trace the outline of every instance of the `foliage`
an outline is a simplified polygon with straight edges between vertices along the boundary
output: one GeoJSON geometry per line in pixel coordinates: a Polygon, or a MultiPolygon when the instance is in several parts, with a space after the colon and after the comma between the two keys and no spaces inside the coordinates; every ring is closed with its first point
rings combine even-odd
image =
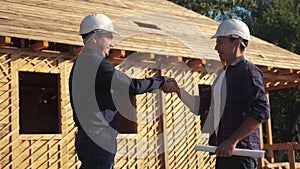
{"type": "MultiPolygon", "coordinates": [[[[293,88],[289,88],[280,90],[272,91],[270,93],[271,116],[273,137],[273,142],[276,143],[300,141],[299,125],[300,111],[300,87],[295,87],[293,88]]],[[[287,161],[288,157],[287,152],[281,151],[275,152],[275,158],[279,161],[287,161]]],[[[300,160],[299,152],[296,152],[296,159],[300,160]]]]}
{"type": "Polygon", "coordinates": [[[209,17],[216,20],[223,20],[231,18],[234,18],[238,16],[247,17],[249,16],[249,12],[247,11],[251,11],[254,7],[255,8],[256,4],[254,0],[202,0],[170,0],[173,2],[192,10],[201,14],[209,17]]]}
{"type": "Polygon", "coordinates": [[[293,52],[300,54],[300,40],[299,42],[300,34],[300,4],[298,0],[270,0],[268,1],[259,1],[256,8],[251,11],[251,18],[247,20],[252,32],[252,34],[281,47],[285,48],[293,52]]]}
{"type": "Polygon", "coordinates": [[[273,125],[273,134],[276,136],[284,134],[284,137],[274,137],[273,141],[276,143],[283,142],[295,141],[299,141],[297,137],[299,133],[298,134],[297,124],[299,123],[299,119],[300,113],[299,114],[300,106],[300,92],[299,88],[295,87],[294,88],[290,88],[273,91],[270,92],[270,97],[271,113],[272,123],[277,125],[273,125]]]}

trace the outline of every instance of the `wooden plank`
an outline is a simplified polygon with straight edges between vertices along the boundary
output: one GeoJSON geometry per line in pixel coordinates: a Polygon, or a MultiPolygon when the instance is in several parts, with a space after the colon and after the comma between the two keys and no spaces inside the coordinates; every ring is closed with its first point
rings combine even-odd
{"type": "Polygon", "coordinates": [[[276,168],[288,168],[289,167],[289,163],[287,162],[279,162],[277,163],[270,163],[265,166],[268,168],[273,168],[271,169],[276,168]]]}
{"type": "Polygon", "coordinates": [[[289,142],[284,142],[286,143],[280,143],[270,144],[266,144],[264,145],[264,149],[270,150],[268,149],[275,150],[290,150],[288,149],[293,148],[293,144],[289,142]]]}
{"type": "Polygon", "coordinates": [[[43,49],[45,49],[49,47],[49,45],[48,41],[37,41],[32,45],[31,49],[35,51],[39,51],[43,49]]]}

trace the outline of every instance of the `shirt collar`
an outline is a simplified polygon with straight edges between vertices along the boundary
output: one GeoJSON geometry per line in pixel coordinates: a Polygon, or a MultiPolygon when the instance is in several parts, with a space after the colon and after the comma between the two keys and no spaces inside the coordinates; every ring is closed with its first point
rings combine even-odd
{"type": "Polygon", "coordinates": [[[81,52],[95,57],[100,57],[101,59],[104,58],[103,56],[96,51],[91,49],[91,48],[86,47],[85,46],[83,51],[85,52],[81,52]]]}
{"type": "Polygon", "coordinates": [[[246,61],[245,60],[245,57],[243,55],[238,57],[228,66],[236,66],[242,62],[246,61]]]}

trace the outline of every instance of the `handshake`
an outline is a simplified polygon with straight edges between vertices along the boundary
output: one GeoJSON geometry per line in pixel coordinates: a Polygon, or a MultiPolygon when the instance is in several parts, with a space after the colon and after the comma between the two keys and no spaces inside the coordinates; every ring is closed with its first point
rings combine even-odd
{"type": "Polygon", "coordinates": [[[161,88],[160,89],[165,93],[169,93],[173,92],[178,93],[176,94],[180,97],[178,98],[181,98],[180,88],[177,83],[175,79],[173,78],[166,78],[165,82],[161,88]]]}

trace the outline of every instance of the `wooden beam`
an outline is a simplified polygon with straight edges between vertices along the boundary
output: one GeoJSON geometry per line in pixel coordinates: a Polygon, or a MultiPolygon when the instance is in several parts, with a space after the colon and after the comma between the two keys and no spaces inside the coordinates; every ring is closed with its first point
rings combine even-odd
{"type": "Polygon", "coordinates": [[[174,56],[157,55],[156,56],[155,54],[155,59],[160,63],[164,64],[168,64],[182,62],[183,60],[183,58],[179,56],[178,57],[174,56]]]}
{"type": "Polygon", "coordinates": [[[287,84],[286,83],[281,85],[275,86],[271,85],[267,86],[264,87],[268,88],[266,89],[270,91],[273,90],[277,90],[287,88],[295,87],[299,87],[300,85],[300,83],[295,83],[291,82],[287,84]]]}
{"type": "MultiPolygon", "coordinates": [[[[295,155],[294,144],[297,144],[294,142],[287,142],[283,143],[278,143],[271,145],[266,145],[266,149],[274,151],[272,150],[287,150],[288,152],[289,165],[290,169],[295,169],[296,164],[295,159],[295,155]]],[[[273,161],[272,163],[274,163],[273,161]]]]}
{"type": "Polygon", "coordinates": [[[10,44],[11,42],[11,38],[9,37],[5,37],[1,36],[0,39],[0,46],[4,46],[10,44]]]}
{"type": "MultiPolygon", "coordinates": [[[[263,132],[263,127],[261,123],[259,127],[260,135],[260,149],[263,150],[264,148],[263,132]]],[[[264,162],[264,158],[259,158],[257,164],[258,162],[258,168],[262,168],[265,167],[264,162]]]]}
{"type": "Polygon", "coordinates": [[[200,59],[193,59],[189,61],[188,60],[187,65],[191,68],[196,68],[204,66],[203,65],[203,61],[200,59]]]}
{"type": "Polygon", "coordinates": [[[281,75],[289,75],[294,73],[294,70],[292,69],[278,69],[278,74],[281,75]]]}
{"type": "Polygon", "coordinates": [[[264,78],[272,80],[280,81],[278,80],[287,81],[294,82],[296,79],[296,81],[300,81],[300,77],[294,74],[286,75],[281,75],[270,73],[264,73],[264,78]]]}
{"type": "Polygon", "coordinates": [[[155,58],[155,54],[151,53],[138,53],[138,54],[135,59],[137,59],[137,61],[149,60],[147,61],[151,60],[154,60],[155,58]]]}
{"type": "Polygon", "coordinates": [[[271,145],[265,144],[264,147],[265,147],[264,149],[280,150],[290,150],[288,149],[293,148],[295,143],[293,142],[285,142],[283,143],[275,143],[271,145]]]}
{"type": "MultiPolygon", "coordinates": [[[[271,118],[271,112],[270,115],[269,119],[267,119],[265,123],[266,125],[266,129],[267,141],[267,145],[271,145],[273,144],[272,133],[271,118]]],[[[274,155],[273,150],[269,149],[268,150],[268,156],[269,162],[270,160],[273,164],[274,162],[274,155]]],[[[270,103],[269,98],[269,93],[270,92],[266,91],[266,95],[269,103],[270,103]]]]}
{"type": "Polygon", "coordinates": [[[123,50],[112,49],[110,52],[110,54],[106,57],[110,59],[120,58],[125,56],[125,51],[123,50]]]}
{"type": "Polygon", "coordinates": [[[41,51],[39,50],[45,49],[49,47],[49,45],[48,41],[37,41],[32,45],[31,49],[32,47],[32,50],[37,51],[41,51]]]}
{"type": "Polygon", "coordinates": [[[264,66],[258,65],[259,69],[263,71],[264,72],[268,72],[272,69],[271,66],[264,66]]]}

